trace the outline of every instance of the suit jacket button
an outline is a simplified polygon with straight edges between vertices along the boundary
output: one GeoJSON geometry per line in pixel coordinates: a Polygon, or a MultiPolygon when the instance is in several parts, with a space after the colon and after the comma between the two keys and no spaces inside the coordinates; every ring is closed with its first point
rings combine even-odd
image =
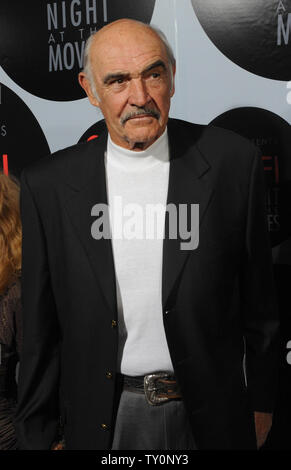
{"type": "Polygon", "coordinates": [[[107,373],[106,371],[106,377],[109,379],[113,378],[112,377],[112,373],[108,371],[107,373]]]}
{"type": "Polygon", "coordinates": [[[114,320],[112,320],[111,323],[111,325],[113,328],[117,326],[117,322],[114,320]]]}
{"type": "Polygon", "coordinates": [[[165,315],[168,315],[170,312],[170,310],[165,310],[164,314],[165,312],[165,315]]]}
{"type": "Polygon", "coordinates": [[[103,430],[106,430],[110,427],[106,424],[102,423],[101,426],[103,430]]]}

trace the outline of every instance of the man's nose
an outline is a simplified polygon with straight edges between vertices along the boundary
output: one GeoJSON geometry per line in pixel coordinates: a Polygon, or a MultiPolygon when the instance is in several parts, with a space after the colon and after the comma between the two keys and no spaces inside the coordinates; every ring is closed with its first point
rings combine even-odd
{"type": "Polygon", "coordinates": [[[140,76],[139,78],[135,78],[131,79],[130,84],[129,95],[128,100],[129,104],[134,105],[139,107],[143,106],[151,100],[151,98],[148,92],[146,85],[144,81],[140,76]]]}

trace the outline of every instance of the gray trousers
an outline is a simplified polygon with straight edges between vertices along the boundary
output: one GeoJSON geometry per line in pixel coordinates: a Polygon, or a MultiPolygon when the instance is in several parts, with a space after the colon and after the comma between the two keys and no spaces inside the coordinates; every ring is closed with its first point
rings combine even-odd
{"type": "Polygon", "coordinates": [[[154,406],[147,403],[144,393],[123,390],[121,394],[117,415],[112,446],[112,450],[195,450],[196,448],[194,440],[182,400],[171,400],[154,406]]]}

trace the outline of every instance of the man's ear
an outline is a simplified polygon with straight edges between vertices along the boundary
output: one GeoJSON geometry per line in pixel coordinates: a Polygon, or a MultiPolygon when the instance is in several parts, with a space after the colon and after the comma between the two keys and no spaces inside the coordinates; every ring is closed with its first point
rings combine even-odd
{"type": "Polygon", "coordinates": [[[175,77],[176,69],[176,65],[173,65],[172,68],[173,76],[172,74],[173,78],[172,82],[171,95],[170,93],[171,98],[172,98],[175,92],[175,77]]]}
{"type": "Polygon", "coordinates": [[[85,91],[91,104],[95,106],[99,107],[99,101],[92,91],[90,82],[84,73],[85,72],[80,72],[78,75],[78,79],[79,83],[81,86],[85,91]]]}

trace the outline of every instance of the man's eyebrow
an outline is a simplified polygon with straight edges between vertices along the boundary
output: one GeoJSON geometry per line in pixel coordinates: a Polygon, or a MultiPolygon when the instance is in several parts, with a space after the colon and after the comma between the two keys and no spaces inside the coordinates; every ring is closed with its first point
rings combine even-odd
{"type": "Polygon", "coordinates": [[[142,73],[145,73],[153,69],[158,67],[162,67],[165,71],[166,70],[166,66],[164,62],[161,60],[159,60],[155,62],[144,69],[142,73]]]}
{"type": "MultiPolygon", "coordinates": [[[[112,73],[108,74],[104,77],[103,82],[104,84],[108,84],[110,81],[122,78],[127,78],[131,75],[129,73],[117,72],[116,73],[112,73]]],[[[158,67],[162,67],[165,71],[166,70],[166,66],[164,62],[161,60],[159,60],[151,64],[142,71],[142,74],[146,73],[153,69],[158,67]]]]}

